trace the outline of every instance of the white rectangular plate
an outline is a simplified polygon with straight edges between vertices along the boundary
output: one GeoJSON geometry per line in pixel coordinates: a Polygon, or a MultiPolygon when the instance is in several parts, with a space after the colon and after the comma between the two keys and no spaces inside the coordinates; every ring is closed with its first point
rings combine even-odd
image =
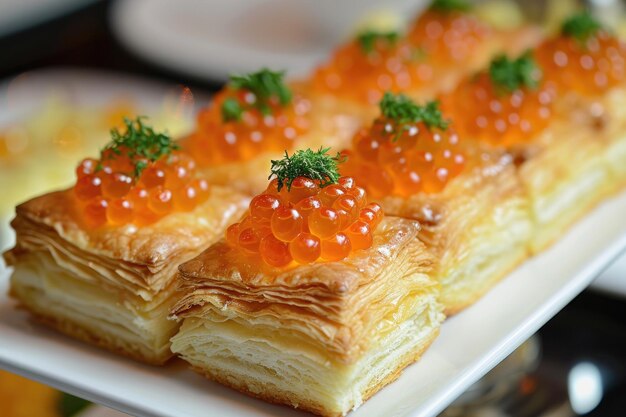
{"type": "Polygon", "coordinates": [[[618,259],[600,276],[592,284],[591,288],[611,295],[626,298],[626,254],[622,254],[622,256],[618,259]]]}
{"type": "MultiPolygon", "coordinates": [[[[350,417],[380,417],[430,416],[437,414],[469,386],[524,341],[589,284],[626,246],[626,192],[604,203],[582,220],[553,247],[527,262],[511,274],[475,305],[444,323],[440,336],[419,362],[409,367],[397,381],[388,386],[357,410],[350,417]]],[[[183,363],[175,362],[163,368],[145,366],[72,340],[28,321],[27,313],[16,310],[13,302],[6,297],[8,270],[0,270],[0,366],[8,370],[51,385],[68,392],[134,415],[193,417],[215,416],[230,417],[295,416],[304,414],[286,408],[267,404],[244,396],[206,380],[186,369],[183,363]]]]}

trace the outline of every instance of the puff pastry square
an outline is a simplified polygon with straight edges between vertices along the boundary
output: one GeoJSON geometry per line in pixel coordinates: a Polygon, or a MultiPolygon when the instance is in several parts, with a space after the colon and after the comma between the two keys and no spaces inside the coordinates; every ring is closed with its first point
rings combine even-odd
{"type": "Polygon", "coordinates": [[[344,415],[397,377],[404,367],[418,359],[436,336],[443,318],[442,308],[438,301],[438,284],[429,277],[434,260],[417,238],[418,223],[410,220],[387,217],[376,230],[373,246],[339,262],[324,262],[272,270],[255,260],[242,261],[242,255],[222,240],[179,268],[181,296],[172,311],[173,317],[183,321],[180,331],[172,340],[172,350],[207,377],[252,396],[327,416],[344,415]]]}
{"type": "Polygon", "coordinates": [[[441,285],[441,300],[446,308],[446,314],[453,314],[474,303],[502,278],[527,258],[532,226],[526,194],[516,174],[516,168],[510,155],[503,152],[492,152],[475,150],[481,154],[476,163],[467,167],[459,176],[450,181],[441,193],[417,193],[408,198],[390,196],[379,200],[387,214],[419,220],[423,230],[420,237],[439,262],[435,276],[441,285]]]}
{"type": "Polygon", "coordinates": [[[226,226],[246,208],[248,199],[230,189],[213,187],[209,198],[193,211],[173,213],[151,225],[138,228],[132,225],[94,229],[86,229],[79,220],[80,214],[76,211],[72,190],[54,192],[31,200],[18,206],[12,225],[16,232],[16,246],[4,254],[7,264],[13,267],[10,289],[11,295],[19,301],[20,305],[43,322],[71,336],[147,363],[161,364],[172,356],[169,340],[177,330],[177,323],[167,320],[168,311],[174,301],[176,267],[181,263],[194,257],[220,236],[226,226]]]}
{"type": "Polygon", "coordinates": [[[602,133],[582,124],[563,120],[555,120],[548,128],[532,141],[520,148],[512,150],[518,161],[518,174],[528,196],[534,224],[533,240],[529,243],[531,253],[538,253],[555,241],[575,222],[609,194],[614,189],[614,179],[606,160],[608,141],[602,133]]]}

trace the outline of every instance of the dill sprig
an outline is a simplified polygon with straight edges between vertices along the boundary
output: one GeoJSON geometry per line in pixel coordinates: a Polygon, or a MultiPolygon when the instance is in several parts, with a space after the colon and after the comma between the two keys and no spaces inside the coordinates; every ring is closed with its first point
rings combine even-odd
{"type": "Polygon", "coordinates": [[[562,34],[575,39],[581,42],[585,42],[603,28],[601,23],[594,18],[588,11],[583,11],[570,17],[563,22],[561,29],[562,34]]]}
{"type": "Polygon", "coordinates": [[[221,107],[221,111],[224,122],[237,121],[241,120],[242,115],[244,110],[237,99],[230,97],[225,99],[221,107]]]}
{"type": "MultiPolygon", "coordinates": [[[[266,68],[264,68],[259,71],[243,75],[231,75],[228,85],[232,90],[245,90],[254,94],[256,100],[248,106],[257,109],[264,115],[271,115],[271,110],[270,101],[276,98],[283,107],[292,101],[292,93],[290,89],[284,82],[284,71],[272,71],[266,68]]],[[[243,112],[247,108],[234,98],[228,98],[223,103],[221,109],[224,122],[240,120],[243,112]]]]}
{"type": "Polygon", "coordinates": [[[434,0],[429,7],[429,10],[445,13],[450,12],[456,11],[465,12],[471,10],[471,4],[465,0],[434,0]]]}
{"type": "Polygon", "coordinates": [[[507,93],[511,93],[517,90],[526,87],[534,90],[538,86],[541,73],[530,51],[528,51],[517,59],[513,60],[504,55],[500,55],[492,61],[489,70],[489,75],[492,82],[497,88],[507,93]]]}
{"type": "Polygon", "coordinates": [[[358,34],[356,39],[362,50],[365,54],[369,54],[374,52],[377,41],[382,41],[389,45],[393,45],[399,40],[400,36],[397,31],[389,31],[383,32],[370,29],[362,32],[358,34]]]}
{"type": "Polygon", "coordinates": [[[335,157],[327,153],[331,148],[320,148],[317,152],[310,149],[295,151],[291,156],[285,150],[285,157],[280,160],[272,160],[271,174],[267,179],[277,178],[278,181],[277,188],[279,192],[285,185],[290,192],[291,185],[295,178],[301,176],[306,177],[319,182],[319,187],[323,187],[337,183],[339,177],[338,164],[343,162],[344,158],[338,153],[335,157]]]}
{"type": "MultiPolygon", "coordinates": [[[[151,127],[145,125],[143,121],[146,117],[140,116],[133,120],[124,117],[125,131],[122,132],[116,128],[110,130],[111,140],[101,151],[101,160],[106,151],[110,151],[108,158],[113,159],[117,156],[121,155],[123,149],[125,154],[131,161],[134,166],[134,175],[137,179],[150,162],[154,162],[175,150],[179,149],[179,145],[174,142],[166,133],[155,132],[151,127]]],[[[102,169],[101,164],[96,169],[102,169]]]]}
{"type": "Polygon", "coordinates": [[[422,106],[417,104],[405,95],[386,92],[379,104],[380,109],[382,116],[393,121],[397,127],[394,130],[395,135],[392,140],[397,140],[403,131],[410,129],[410,125],[420,122],[423,122],[429,129],[436,128],[444,130],[448,128],[449,122],[444,120],[437,101],[431,101],[422,106]]]}

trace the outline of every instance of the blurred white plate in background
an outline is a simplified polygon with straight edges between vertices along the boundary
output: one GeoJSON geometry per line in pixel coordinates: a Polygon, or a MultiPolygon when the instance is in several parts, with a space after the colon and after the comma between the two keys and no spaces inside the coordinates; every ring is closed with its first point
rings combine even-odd
{"type": "MultiPolygon", "coordinates": [[[[0,80],[0,126],[16,122],[41,107],[43,102],[52,97],[60,95],[76,105],[89,106],[102,106],[123,98],[127,98],[136,104],[139,110],[150,113],[169,105],[173,110],[185,86],[174,82],[169,83],[108,71],[57,67],[23,72],[9,79],[0,80]]],[[[185,117],[192,117],[194,112],[209,103],[209,96],[192,90],[193,100],[191,108],[185,110],[185,117]]]]}
{"type": "Polygon", "coordinates": [[[291,76],[302,76],[327,58],[328,53],[342,40],[351,33],[355,26],[364,19],[372,19],[373,14],[382,18],[391,14],[405,19],[412,17],[428,0],[317,0],[236,0],[232,1],[214,0],[128,0],[115,2],[110,20],[114,31],[122,42],[139,55],[165,67],[201,78],[223,80],[231,73],[251,72],[265,66],[275,69],[286,69],[291,76]]]}
{"type": "Polygon", "coordinates": [[[30,27],[75,11],[94,2],[94,0],[0,0],[0,37],[30,27]]]}

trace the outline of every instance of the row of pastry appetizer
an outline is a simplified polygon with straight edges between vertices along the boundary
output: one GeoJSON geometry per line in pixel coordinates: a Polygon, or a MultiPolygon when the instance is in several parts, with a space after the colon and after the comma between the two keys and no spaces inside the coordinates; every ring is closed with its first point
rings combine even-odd
{"type": "MultiPolygon", "coordinates": [[[[626,48],[585,13],[566,21],[561,33],[538,44],[535,49],[511,58],[503,56],[468,67],[488,66],[482,71],[461,74],[458,63],[439,64],[439,49],[451,51],[459,30],[472,32],[471,54],[449,53],[462,64],[494,52],[493,39],[527,38],[518,34],[497,34],[481,39],[477,21],[454,1],[437,1],[408,33],[423,31],[425,39],[409,47],[421,52],[420,61],[452,77],[437,88],[379,83],[393,69],[413,36],[366,33],[308,82],[286,86],[281,74],[267,70],[234,78],[199,117],[196,131],[176,143],[141,120],[128,121],[125,131],[112,131],[112,140],[97,159],[85,159],[78,167],[76,184],[68,190],[48,194],[18,206],[14,222],[18,243],[4,258],[14,267],[10,292],[39,319],[75,337],[151,363],[163,363],[175,352],[206,376],[254,396],[330,416],[345,414],[394,378],[426,349],[437,333],[445,311],[452,314],[475,301],[511,269],[558,237],[568,225],[626,180],[626,140],[622,138],[621,91],[624,81],[626,48]],[[344,90],[371,115],[371,86],[378,88],[376,117],[354,133],[356,123],[342,131],[327,102],[345,103],[344,90]],[[333,91],[316,85],[325,71],[347,79],[370,79],[333,91]],[[327,140],[342,152],[335,157],[325,149],[311,151],[327,140]],[[418,102],[416,98],[437,93],[441,102],[418,102]],[[352,130],[350,144],[341,136],[352,130]]],[[[361,121],[363,112],[347,104],[341,111],[361,121]]]]}
{"type": "Polygon", "coordinates": [[[619,102],[625,75],[626,47],[584,13],[566,20],[560,33],[517,58],[496,57],[486,69],[461,81],[458,86],[441,96],[442,110],[433,101],[420,106],[404,95],[384,94],[377,119],[354,136],[352,146],[341,154],[338,172],[346,176],[335,179],[329,160],[307,150],[273,163],[277,177],[250,205],[247,217],[228,229],[225,240],[212,246],[197,258],[180,266],[182,294],[172,313],[184,323],[173,341],[172,349],[208,377],[254,396],[326,415],[343,415],[395,377],[400,369],[418,357],[436,333],[442,307],[452,313],[472,303],[510,269],[560,236],[568,225],[624,183],[625,145],[619,102]],[[386,213],[383,222],[376,220],[379,205],[362,206],[359,195],[375,199],[386,213]],[[418,220],[424,230],[415,234],[406,231],[416,226],[408,220],[418,220]],[[347,212],[356,222],[344,221],[347,212]]]}
{"type": "Polygon", "coordinates": [[[414,99],[432,98],[437,94],[451,90],[463,77],[486,65],[493,54],[506,49],[516,55],[539,40],[539,32],[532,27],[507,32],[493,28],[470,13],[468,4],[462,0],[436,0],[424,15],[413,22],[406,33],[370,31],[360,33],[344,45],[307,80],[292,81],[288,90],[280,81],[280,74],[267,71],[248,76],[234,76],[224,90],[215,96],[214,105],[199,113],[196,131],[183,141],[203,166],[211,166],[212,179],[222,184],[226,183],[246,192],[260,192],[265,187],[255,174],[269,169],[269,160],[279,158],[284,150],[325,147],[346,148],[354,134],[363,124],[368,124],[376,115],[384,92],[402,92],[414,99]],[[276,96],[269,101],[269,91],[276,91],[276,96]],[[259,99],[252,105],[251,96],[259,99]]]}
{"type": "Polygon", "coordinates": [[[431,99],[437,95],[452,90],[462,78],[485,66],[494,54],[505,50],[512,54],[519,54],[539,41],[541,34],[539,30],[530,26],[506,31],[492,27],[473,14],[469,3],[463,0],[434,0],[429,8],[402,33],[398,31],[382,31],[370,30],[360,33],[337,49],[330,59],[316,70],[309,80],[296,84],[298,88],[307,94],[316,108],[312,121],[333,137],[329,144],[327,137],[325,144],[340,147],[347,146],[353,134],[360,125],[369,123],[377,115],[377,107],[385,92],[401,92],[415,100],[431,99]]]}

